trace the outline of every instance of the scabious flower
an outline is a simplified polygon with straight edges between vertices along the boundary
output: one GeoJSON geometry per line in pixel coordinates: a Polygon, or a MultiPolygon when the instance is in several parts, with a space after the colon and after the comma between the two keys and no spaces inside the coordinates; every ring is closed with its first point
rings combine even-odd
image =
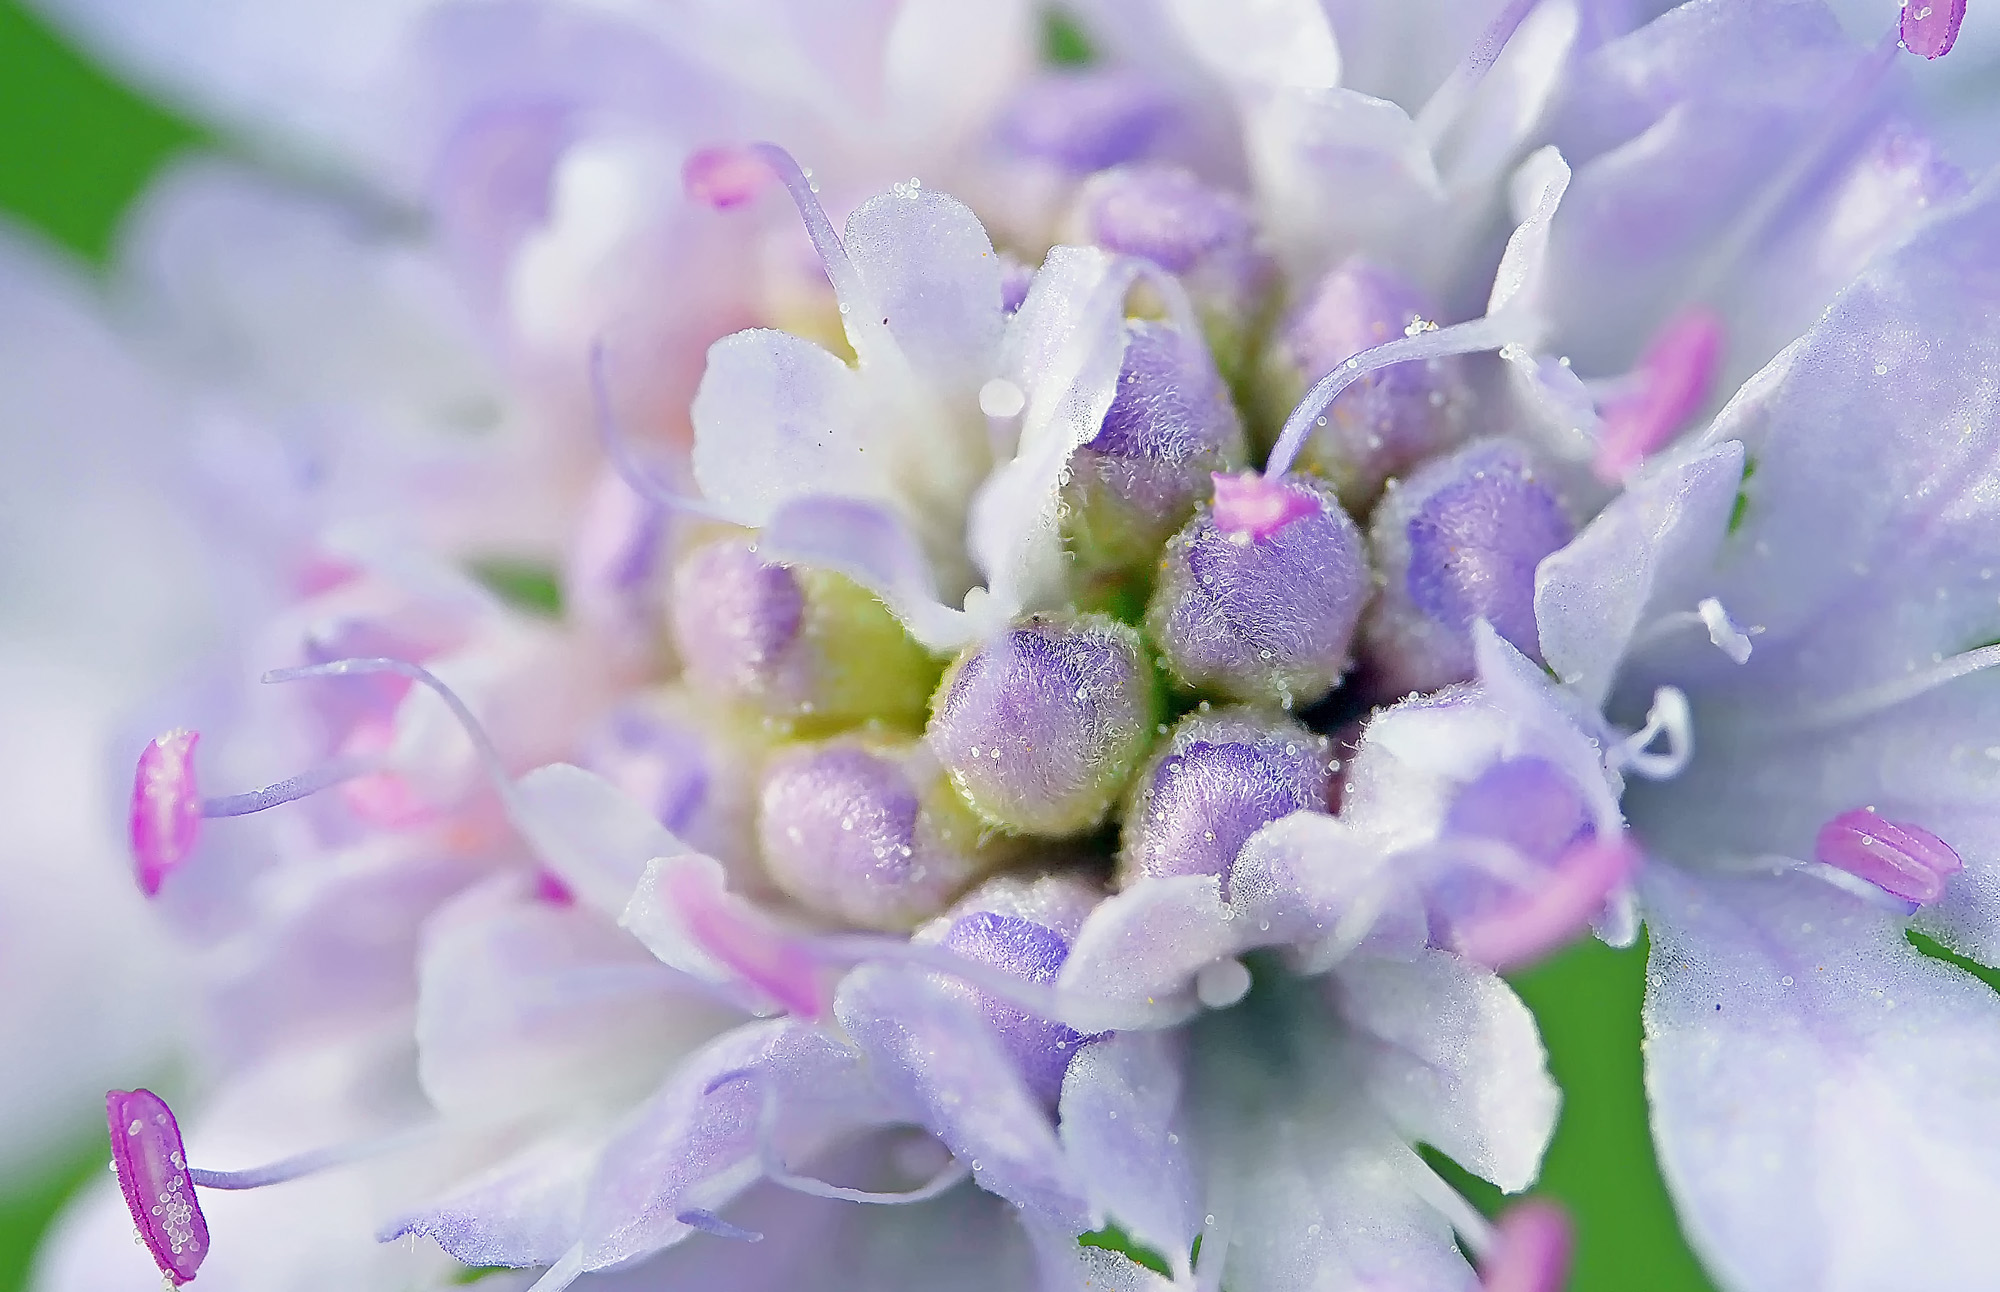
{"type": "MultiPolygon", "coordinates": [[[[81,1210],[46,1267],[51,1289],[199,1278],[257,1288],[450,1279],[463,1265],[536,1269],[534,1287],[878,1286],[1552,1289],[1564,1278],[1566,1227],[1532,1202],[1489,1224],[1424,1159],[1422,1145],[1512,1192],[1532,1184],[1559,1105],[1530,1014],[1498,975],[1591,930],[1620,945],[1654,924],[1652,1080],[1663,1160],[1704,1254],[1732,1284],[1825,1286],[1813,1269],[1962,1283],[1990,1102],[1950,1075],[1977,1062],[1986,999],[1896,940],[1905,920],[1982,956],[1976,738],[1945,747],[1923,699],[1988,662],[1978,601],[1995,267],[1990,210],[1898,115],[1893,44],[1857,49],[1805,0],[1699,0],[1638,27],[1612,5],[1104,4],[1077,7],[1096,66],[1033,71],[1021,6],[865,8],[849,31],[788,6],[622,20],[548,5],[428,9],[389,86],[439,81],[421,130],[361,150],[430,148],[438,230],[506,375],[349,390],[355,372],[403,355],[357,325],[358,367],[262,332],[185,280],[203,201],[276,238],[305,218],[196,187],[156,215],[150,261],[223,423],[282,465],[294,405],[364,429],[296,432],[328,458],[266,514],[271,580],[292,594],[245,647],[275,688],[188,698],[186,720],[138,753],[130,816],[138,882],[189,938],[209,942],[207,1095],[188,1132],[144,1089],[107,1100],[120,1194],[81,1210]],[[1911,1068],[1887,1047],[1935,1019],[1934,1062],[1911,1068]],[[275,763],[306,770],[241,794],[207,790],[275,763]],[[1953,1197],[1911,1184],[1923,1161],[1949,1164],[1953,1197]],[[1841,1153],[1812,1188],[1794,1178],[1826,1143],[1841,1153]],[[1736,391],[1701,439],[1680,434],[1736,391]],[[493,444],[439,436],[457,417],[493,444]]],[[[254,453],[215,453],[238,499],[269,490],[254,453]]],[[[434,307],[439,280],[405,264],[390,286],[434,307]]]]}

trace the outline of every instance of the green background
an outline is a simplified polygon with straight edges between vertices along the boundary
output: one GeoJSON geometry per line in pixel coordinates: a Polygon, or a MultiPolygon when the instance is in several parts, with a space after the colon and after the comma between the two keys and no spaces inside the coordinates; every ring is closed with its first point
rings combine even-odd
{"type": "MultiPolygon", "coordinates": [[[[1517,986],[1541,1019],[1556,1074],[1566,1094],[1563,1117],[1545,1168],[1542,1190],[1570,1206],[1581,1233],[1574,1292],[1697,1292],[1708,1287],[1678,1234],[1649,1145],[1641,1080],[1638,1013],[1643,981],[1643,948],[1617,953],[1593,942],[1518,978],[1517,986]]],[[[97,69],[11,0],[0,0],[0,213],[101,266],[123,210],[160,167],[182,152],[205,146],[203,130],[137,95],[97,69]]],[[[38,1179],[0,1179],[0,1292],[23,1286],[35,1238],[67,1192],[102,1168],[106,1151],[100,1138],[79,1142],[69,1160],[38,1179]]],[[[1490,1207],[1492,1196],[1469,1188],[1477,1201],[1490,1207]]]]}

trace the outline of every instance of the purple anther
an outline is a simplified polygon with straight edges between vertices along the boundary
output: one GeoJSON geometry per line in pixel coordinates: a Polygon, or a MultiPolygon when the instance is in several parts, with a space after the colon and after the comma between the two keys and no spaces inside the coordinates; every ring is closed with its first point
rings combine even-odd
{"type": "Polygon", "coordinates": [[[1289,720],[1244,709],[1192,714],[1177,726],[1161,756],[1141,772],[1124,816],[1118,877],[1122,887],[1150,878],[1195,874],[1215,875],[1226,880],[1241,846],[1262,826],[1300,810],[1325,811],[1328,803],[1330,750],[1326,739],[1289,720]]]}
{"type": "Polygon", "coordinates": [[[201,805],[193,759],[200,733],[177,728],[151,740],[138,760],[129,816],[130,835],[139,884],[148,897],[157,895],[166,876],[180,866],[191,852],[200,833],[201,805]]]}
{"type": "Polygon", "coordinates": [[[1954,45],[1966,12],[1967,0],[1905,0],[1901,10],[1899,32],[1902,48],[1933,61],[1947,54],[1954,45]]]}
{"type": "Polygon", "coordinates": [[[1641,357],[1630,379],[1632,386],[1606,402],[1601,409],[1602,427],[1592,470],[1605,483],[1618,483],[1661,447],[1707,403],[1722,356],[1723,334],[1721,320],[1713,311],[1697,306],[1683,310],[1665,324],[1641,357]]]}
{"type": "Polygon", "coordinates": [[[791,568],[763,561],[748,540],[727,537],[697,547],[676,569],[673,582],[671,629],[689,679],[698,686],[731,695],[792,700],[806,693],[811,683],[796,649],[805,620],[807,598],[791,568]]]}
{"type": "Polygon", "coordinates": [[[1502,972],[1537,961],[1579,937],[1601,913],[1612,894],[1635,874],[1642,860],[1637,847],[1623,834],[1607,839],[1593,835],[1570,847],[1548,869],[1537,867],[1515,885],[1515,893],[1451,924],[1450,944],[1462,957],[1502,972]]]}
{"type": "MultiPolygon", "coordinates": [[[[1052,985],[1071,948],[1060,932],[1018,915],[978,911],[955,918],[942,940],[943,947],[964,957],[1036,985],[1052,985]]],[[[1003,1045],[1015,1059],[1030,1089],[1052,1107],[1060,1094],[1063,1077],[1083,1038],[1064,1024],[1029,1013],[1019,1005],[967,988],[1003,1045]]]]}
{"type": "Polygon", "coordinates": [[[1864,880],[1901,899],[1921,906],[1938,900],[1949,878],[1963,870],[1963,863],[1956,851],[1934,834],[1911,823],[1889,821],[1866,806],[1841,813],[1822,826],[1815,840],[1815,860],[1864,880]]]}
{"type": "Polygon", "coordinates": [[[695,150],[683,164],[683,185],[689,198],[719,211],[745,205],[775,178],[769,164],[751,149],[737,146],[711,146],[695,150]]]}
{"type": "Polygon", "coordinates": [[[958,802],[939,771],[920,750],[868,748],[848,742],[793,748],[777,755],[764,771],[757,832],[766,869],[775,884],[808,907],[860,927],[903,931],[939,913],[996,858],[979,847],[980,826],[958,802]]]}
{"type": "Polygon", "coordinates": [[[1146,156],[1173,118],[1172,102],[1148,80],[1121,69],[1094,68],[1041,75],[1024,86],[1006,111],[999,128],[1000,142],[1011,153],[1049,163],[1072,175],[1082,176],[1146,156]]]}
{"type": "Polygon", "coordinates": [[[1267,540],[1291,522],[1317,513],[1321,508],[1317,500],[1307,493],[1287,486],[1283,480],[1266,478],[1251,471],[1238,475],[1212,474],[1214,527],[1225,537],[1256,542],[1267,540]]]}
{"type": "Polygon", "coordinates": [[[959,792],[981,817],[1003,829],[1057,837],[1089,830],[1103,820],[1151,741],[1159,698],[1152,668],[1136,630],[1103,616],[1035,617],[962,654],[941,686],[926,737],[959,792]]]}
{"type": "Polygon", "coordinates": [[[195,1195],[195,1185],[187,1166],[182,1138],[175,1117],[165,1102],[147,1089],[129,1091],[113,1090],[106,1095],[106,1115],[114,1167],[127,1206],[140,1237],[168,1281],[175,1287],[193,1280],[209,1249],[209,1229],[195,1195]]]}
{"type": "Polygon", "coordinates": [[[1552,1201],[1534,1197],[1509,1207],[1495,1222],[1492,1243],[1479,1264],[1479,1292],[1561,1292],[1568,1280],[1573,1246],[1573,1227],[1564,1209],[1552,1201]]]}
{"type": "Polygon", "coordinates": [[[1160,547],[1195,509],[1211,473],[1241,463],[1245,450],[1242,426],[1205,341],[1168,324],[1138,319],[1127,324],[1127,342],[1115,395],[1096,436],[1072,455],[1070,479],[1064,490],[1066,539],[1085,578],[1098,571],[1150,567],[1160,547]]]}
{"type": "Polygon", "coordinates": [[[1481,618],[1530,659],[1541,658],[1533,604],[1535,572],[1541,560],[1570,541],[1576,529],[1560,499],[1519,446],[1505,441],[1478,442],[1424,467],[1389,491],[1375,513],[1370,542],[1383,583],[1362,630],[1363,653],[1379,690],[1386,695],[1432,690],[1473,675],[1472,624],[1481,618]]]}
{"type": "Polygon", "coordinates": [[[1159,581],[1147,612],[1147,623],[1169,675],[1184,688],[1235,700],[1291,706],[1309,704],[1329,692],[1347,669],[1354,630],[1370,591],[1370,576],[1362,535],[1325,486],[1305,477],[1287,477],[1250,486],[1260,492],[1253,507],[1230,494],[1219,509],[1200,511],[1168,544],[1161,555],[1159,581]]]}
{"type": "MultiPolygon", "coordinates": [[[[1450,447],[1462,436],[1469,395],[1458,356],[1405,361],[1364,375],[1340,393],[1325,410],[1298,453],[1297,465],[1329,480],[1344,503],[1360,512],[1376,498],[1385,480],[1450,447]]],[[[1269,378],[1287,403],[1295,402],[1308,385],[1366,350],[1404,337],[1410,328],[1437,317],[1414,285],[1395,273],[1354,258],[1325,274],[1273,348],[1269,378]]]]}

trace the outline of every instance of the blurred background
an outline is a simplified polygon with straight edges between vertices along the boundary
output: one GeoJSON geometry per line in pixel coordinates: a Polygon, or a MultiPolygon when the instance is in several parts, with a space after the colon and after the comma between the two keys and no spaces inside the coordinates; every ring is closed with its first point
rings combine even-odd
{"type": "MultiPolygon", "coordinates": [[[[1650,1148],[1640,1066],[1639,1003],[1644,979],[1644,948],[1619,953],[1591,943],[1517,979],[1518,988],[1539,1016],[1567,1102],[1540,1188],[1569,1206],[1579,1222],[1581,1243],[1573,1288],[1580,1292],[1698,1292],[1709,1287],[1679,1236],[1650,1148]]],[[[12,0],[0,0],[0,219],[85,267],[83,272],[100,272],[123,212],[165,162],[190,150],[225,148],[227,143],[165,106],[150,102],[91,64],[12,0]]],[[[59,1146],[30,1153],[0,1150],[0,1292],[25,1288],[36,1239],[69,1193],[107,1161],[99,1104],[87,1090],[70,1101],[64,1122],[43,1139],[59,1146]]],[[[0,1057],[0,1099],[13,1100],[34,1086],[35,1048],[0,1057]]],[[[0,992],[33,993],[36,966],[11,960],[0,946],[0,992]]],[[[1460,1187],[1489,1210],[1497,1200],[1492,1189],[1461,1176],[1460,1187]]],[[[132,1072],[125,1083],[142,1084],[155,1074],[132,1072]]]]}

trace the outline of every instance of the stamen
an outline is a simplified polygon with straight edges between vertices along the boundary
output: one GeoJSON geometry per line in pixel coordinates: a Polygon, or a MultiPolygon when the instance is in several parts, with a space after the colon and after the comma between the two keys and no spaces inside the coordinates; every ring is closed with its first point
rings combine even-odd
{"type": "Polygon", "coordinates": [[[1711,642],[1737,664],[1747,663],[1752,653],[1753,647],[1749,636],[1735,625],[1718,599],[1711,597],[1703,600],[1698,604],[1697,613],[1708,631],[1711,642]]]}
{"type": "Polygon", "coordinates": [[[1572,1227],[1566,1213],[1556,1203],[1531,1198],[1506,1210],[1493,1228],[1491,1244],[1480,1261],[1480,1292],[1560,1292],[1568,1279],[1573,1242],[1572,1227]]]}
{"type": "Polygon", "coordinates": [[[1370,373],[1400,362],[1498,350],[1509,343],[1506,327],[1507,320],[1491,315],[1479,319],[1392,340],[1347,359],[1342,365],[1318,380],[1288,417],[1268,459],[1265,474],[1273,477],[1283,475],[1295,460],[1308,434],[1343,390],[1370,373]]]}
{"type": "Polygon", "coordinates": [[[1452,936],[1453,947],[1468,960],[1502,971],[1525,965],[1570,942],[1600,913],[1611,893],[1637,870],[1641,859],[1637,848],[1622,834],[1609,840],[1594,837],[1569,848],[1546,876],[1523,897],[1502,903],[1457,925],[1452,936]]]}
{"type": "Polygon", "coordinates": [[[684,496],[656,478],[638,459],[613,414],[608,382],[606,347],[600,339],[591,345],[588,363],[596,432],[601,446],[613,468],[629,487],[642,498],[676,513],[727,523],[733,523],[732,517],[705,501],[684,496]]]}
{"type": "Polygon", "coordinates": [[[194,1278],[210,1247],[209,1231],[195,1193],[196,1187],[227,1190],[245,1190],[269,1186],[400,1149],[434,1132],[434,1126],[422,1125],[372,1139],[314,1150],[259,1167],[236,1171],[215,1171],[187,1167],[183,1140],[171,1108],[152,1091],[142,1090],[107,1092],[106,1115],[114,1167],[129,1211],[142,1239],[170,1284],[176,1287],[194,1278]]]}
{"type": "Polygon", "coordinates": [[[140,886],[148,897],[156,896],[165,877],[185,861],[199,836],[201,810],[192,758],[199,733],[177,728],[152,740],[138,760],[129,818],[130,836],[140,886]]]}
{"type": "Polygon", "coordinates": [[[1277,479],[1246,471],[1239,475],[1212,473],[1214,490],[1213,515],[1216,528],[1227,535],[1261,542],[1292,522],[1319,510],[1311,496],[1287,488],[1277,479]]]}
{"type": "Polygon", "coordinates": [[[1905,0],[1900,13],[1899,40],[1901,47],[1928,60],[1935,60],[1947,54],[1953,46],[1966,13],[1967,0],[1905,0]]]}
{"type": "Polygon", "coordinates": [[[106,1113],[114,1166],[126,1204],[141,1238],[170,1285],[176,1287],[194,1278],[209,1249],[209,1230],[195,1196],[195,1183],[186,1168],[183,1141],[175,1118],[165,1102],[146,1089],[107,1092],[106,1113]]]}
{"type": "Polygon", "coordinates": [[[749,202],[772,177],[771,171],[762,159],[746,148],[730,146],[713,146],[699,149],[689,156],[683,167],[683,181],[687,196],[716,210],[732,209],[749,202]]]}
{"type": "Polygon", "coordinates": [[[1941,897],[1948,878],[1964,869],[1958,853],[1936,835],[1912,823],[1888,821],[1870,808],[1858,808],[1837,815],[1819,830],[1815,843],[1815,858],[1822,864],[1865,880],[1893,896],[1923,906],[1941,897]]]}
{"type": "Polygon", "coordinates": [[[199,797],[193,756],[200,734],[186,729],[175,729],[155,738],[142,753],[136,769],[130,816],[130,835],[140,888],[148,897],[157,896],[166,877],[184,863],[198,839],[201,819],[248,815],[297,800],[380,769],[378,759],[343,759],[253,791],[211,798],[199,797]]]}
{"type": "Polygon", "coordinates": [[[1667,686],[1657,689],[1644,726],[1606,752],[1606,762],[1614,770],[1629,769],[1648,779],[1665,780],[1676,776],[1685,768],[1693,753],[1693,740],[1691,711],[1685,695],[1679,688],[1667,686]],[[1665,753],[1648,753],[1648,747],[1662,734],[1666,736],[1668,749],[1665,753]]]}
{"type": "Polygon", "coordinates": [[[1620,482],[1670,439],[1705,403],[1712,389],[1720,362],[1723,336],[1719,317],[1703,306],[1685,308],[1663,326],[1640,359],[1634,374],[1635,386],[1607,402],[1602,410],[1602,429],[1592,471],[1608,485],[1620,482]]]}

